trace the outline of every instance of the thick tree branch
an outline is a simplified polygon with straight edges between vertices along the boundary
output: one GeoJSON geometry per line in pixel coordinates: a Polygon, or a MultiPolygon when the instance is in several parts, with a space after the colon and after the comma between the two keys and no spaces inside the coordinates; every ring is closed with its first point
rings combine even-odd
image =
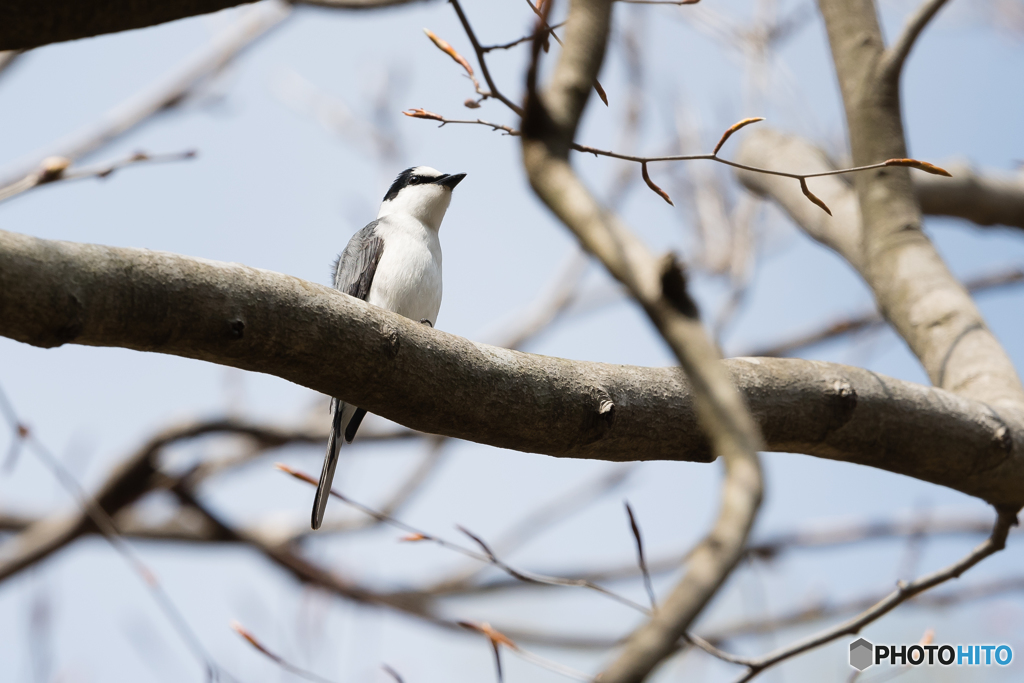
{"type": "MultiPolygon", "coordinates": [[[[11,0],[4,3],[0,12],[0,50],[26,49],[53,43],[146,27],[184,18],[218,11],[226,8],[248,3],[253,0],[47,0],[43,2],[32,0],[11,0]]],[[[408,4],[419,0],[299,0],[309,4],[345,9],[373,9],[408,4]]]]}
{"type": "MultiPolygon", "coordinates": [[[[411,428],[516,450],[566,457],[614,460],[711,460],[711,451],[698,426],[692,387],[677,368],[647,368],[565,360],[495,348],[428,328],[325,287],[269,271],[158,252],[43,240],[0,231],[0,335],[45,348],[71,343],[166,353],[274,375],[328,395],[336,395],[411,428]],[[347,353],[353,363],[323,366],[322,358],[347,353]]],[[[940,390],[841,365],[784,359],[734,359],[721,364],[761,427],[768,450],[809,454],[877,467],[953,488],[995,503],[1024,503],[1024,467],[1017,444],[1024,444],[1024,426],[1014,412],[998,414],[984,404],[940,390]]]]}
{"type": "MultiPolygon", "coordinates": [[[[833,208],[832,218],[810,205],[799,190],[783,179],[740,171],[740,182],[756,193],[772,198],[811,237],[835,250],[857,269],[874,291],[880,311],[909,344],[936,385],[987,403],[1004,415],[1024,409],[1024,396],[1014,367],[986,325],[965,287],[955,280],[920,228],[920,217],[912,194],[900,204],[900,210],[915,214],[913,228],[901,229],[889,214],[874,206],[874,222],[883,221],[893,230],[888,236],[868,237],[856,189],[866,179],[888,184],[894,174],[905,175],[908,169],[890,168],[857,176],[853,187],[835,176],[815,179],[811,189],[833,208]],[[884,268],[877,266],[879,259],[889,265],[884,268]]],[[[770,160],[780,167],[828,168],[832,166],[822,152],[803,140],[768,129],[752,131],[739,148],[739,158],[749,163],[770,160]]],[[[895,190],[870,194],[871,201],[883,196],[893,200],[895,190]]],[[[910,191],[905,182],[899,192],[910,191]]],[[[864,186],[867,193],[872,186],[870,182],[864,186]]]]}

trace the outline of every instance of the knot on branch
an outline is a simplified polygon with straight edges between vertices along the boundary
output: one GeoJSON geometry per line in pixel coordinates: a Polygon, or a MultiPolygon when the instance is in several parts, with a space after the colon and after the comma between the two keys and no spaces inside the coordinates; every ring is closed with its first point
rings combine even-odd
{"type": "Polygon", "coordinates": [[[603,388],[595,387],[593,397],[592,409],[589,413],[589,418],[585,426],[584,437],[581,441],[585,444],[591,444],[603,438],[611,429],[614,423],[616,414],[616,406],[610,396],[603,388]]]}
{"type": "Polygon", "coordinates": [[[228,320],[228,335],[230,339],[239,340],[243,338],[245,329],[245,322],[239,318],[228,320]]]}
{"type": "Polygon", "coordinates": [[[857,392],[847,380],[841,378],[833,380],[828,393],[831,412],[828,423],[828,432],[833,432],[845,426],[853,416],[857,406],[858,400],[857,392]]]}
{"type": "Polygon", "coordinates": [[[675,253],[670,252],[661,258],[660,269],[660,281],[664,298],[677,310],[690,319],[699,319],[699,312],[696,304],[688,293],[687,280],[684,270],[675,253]]]}

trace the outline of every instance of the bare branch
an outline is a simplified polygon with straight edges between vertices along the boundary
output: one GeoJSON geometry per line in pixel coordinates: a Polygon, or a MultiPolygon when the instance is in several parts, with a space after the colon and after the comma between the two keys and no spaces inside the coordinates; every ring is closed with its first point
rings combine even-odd
{"type": "Polygon", "coordinates": [[[940,9],[946,4],[947,0],[925,0],[909,18],[901,33],[894,43],[888,47],[882,55],[878,70],[879,80],[894,84],[898,83],[903,65],[917,39],[926,26],[940,9]]]}
{"type": "MultiPolygon", "coordinates": [[[[758,348],[740,355],[746,356],[765,357],[785,357],[827,341],[832,340],[869,329],[879,328],[887,323],[876,310],[846,317],[825,326],[820,330],[797,336],[789,340],[758,348]]],[[[975,295],[1024,282],[1024,269],[1014,268],[966,280],[964,284],[970,293],[975,295]]]]}
{"type": "Polygon", "coordinates": [[[985,171],[980,172],[963,163],[954,163],[949,166],[954,178],[943,178],[917,174],[913,174],[913,191],[925,215],[948,216],[962,218],[981,226],[1001,225],[1024,229],[1024,173],[1002,174],[985,171]]]}
{"type": "Polygon", "coordinates": [[[998,517],[990,537],[965,557],[947,567],[910,582],[899,582],[896,590],[862,613],[840,624],[761,657],[735,661],[748,666],[748,672],[738,679],[737,683],[749,681],[762,671],[784,660],[818,647],[844,635],[856,634],[867,625],[875,621],[916,595],[947,581],[959,577],[966,571],[989,556],[1004,549],[1007,535],[1011,527],[1017,525],[1015,511],[1004,509],[998,511],[998,517]]]}
{"type": "MultiPolygon", "coordinates": [[[[832,169],[806,173],[787,172],[744,164],[719,157],[718,152],[732,134],[752,123],[765,120],[759,117],[742,120],[725,131],[712,153],[706,154],[655,156],[650,157],[625,154],[570,142],[570,149],[579,152],[639,163],[644,182],[670,205],[674,205],[668,194],[651,180],[647,167],[650,162],[713,161],[748,172],[794,179],[798,181],[800,189],[808,199],[831,216],[828,206],[808,189],[806,179],[855,173],[892,166],[906,166],[916,168],[930,174],[951,177],[950,173],[944,169],[929,163],[913,159],[897,158],[862,166],[842,169],[832,169]]],[[[496,131],[500,130],[511,136],[521,136],[522,132],[507,125],[493,123],[479,119],[451,119],[418,107],[404,112],[405,116],[440,121],[440,128],[447,124],[473,124],[486,126],[496,131]]]]}
{"type": "Polygon", "coordinates": [[[548,88],[541,92],[537,87],[537,64],[541,51],[541,39],[535,40],[527,83],[527,112],[523,122],[523,159],[533,190],[576,235],[582,246],[600,259],[613,276],[625,285],[648,314],[695,385],[699,423],[710,440],[714,454],[722,456],[726,471],[721,509],[713,528],[698,546],[684,576],[656,613],[631,636],[621,654],[600,676],[605,683],[640,681],[673,651],[676,643],[737,564],[760,502],[762,482],[756,451],[761,440],[742,402],[721,372],[717,351],[703,331],[685,287],[685,279],[673,256],[657,261],[644,245],[588,192],[568,164],[568,154],[590,90],[603,60],[610,23],[611,2],[575,0],[570,6],[565,45],[548,88]]]}
{"type": "Polygon", "coordinates": [[[631,506],[626,501],[625,506],[637,548],[638,564],[642,574],[646,591],[650,600],[652,613],[657,609],[657,602],[653,587],[644,552],[642,538],[640,530],[631,506]]]}
{"type": "MultiPolygon", "coordinates": [[[[42,160],[48,157],[61,157],[73,162],[99,149],[128,132],[149,118],[178,103],[200,83],[220,71],[258,38],[290,15],[290,5],[274,0],[247,9],[235,23],[217,35],[205,46],[195,52],[159,80],[106,112],[100,119],[0,170],[0,187],[7,186],[24,178],[38,169],[42,160]]],[[[51,8],[54,3],[30,3],[19,7],[51,8]]],[[[4,22],[0,12],[0,26],[4,31],[14,27],[10,22],[4,22]]],[[[70,0],[71,5],[79,7],[79,0],[70,0]]],[[[174,6],[161,1],[154,4],[161,6],[174,6]]]]}
{"type": "Polygon", "coordinates": [[[281,656],[273,652],[257,639],[251,632],[246,629],[237,621],[231,622],[231,628],[250,644],[254,648],[270,659],[283,669],[301,678],[317,683],[334,683],[331,680],[297,666],[289,662],[281,656]]]}
{"type": "Polygon", "coordinates": [[[482,72],[489,89],[487,92],[482,92],[477,88],[479,94],[484,97],[492,97],[497,99],[521,117],[523,113],[522,108],[502,94],[498,89],[491,75],[486,62],[486,53],[476,36],[474,31],[458,0],[449,0],[457,15],[474,49],[482,72]]]}
{"type": "MultiPolygon", "coordinates": [[[[878,306],[920,360],[933,383],[972,399],[984,401],[1004,416],[1024,410],[1024,392],[1012,361],[992,334],[966,289],[954,278],[921,228],[921,219],[906,170],[895,166],[884,174],[864,174],[856,177],[854,187],[834,178],[819,178],[813,189],[833,210],[834,219],[808,206],[805,198],[789,183],[766,175],[740,172],[740,181],[750,190],[773,199],[808,235],[838,252],[865,278],[875,295],[878,306]],[[891,183],[898,185],[883,195],[898,203],[888,211],[872,204],[870,214],[865,213],[859,200],[861,183],[891,183]]],[[[825,169],[832,167],[825,154],[802,139],[762,128],[747,135],[740,149],[740,159],[755,164],[769,159],[773,163],[825,169]]],[[[902,143],[869,153],[902,152],[902,143]]],[[[852,68],[859,68],[863,61],[850,57],[852,68]]],[[[851,114],[847,120],[860,120],[851,114]]]]}
{"type": "Polygon", "coordinates": [[[55,182],[77,180],[87,178],[106,178],[121,168],[142,163],[165,163],[193,159],[197,153],[191,150],[185,152],[165,154],[149,154],[145,152],[139,152],[117,161],[86,167],[70,167],[70,160],[60,157],[51,157],[44,160],[39,169],[13,184],[0,188],[0,203],[31,189],[55,182]]]}
{"type": "MultiPolygon", "coordinates": [[[[627,598],[587,580],[571,579],[544,575],[516,569],[499,559],[486,542],[478,536],[461,526],[456,528],[472,540],[482,549],[483,553],[476,552],[410,525],[355,501],[335,489],[331,489],[330,494],[345,503],[383,523],[408,533],[405,541],[432,543],[470,558],[489,564],[522,582],[543,585],[585,588],[601,594],[619,603],[646,614],[648,609],[627,598]]],[[[302,481],[317,486],[317,480],[310,475],[278,463],[277,468],[302,481]]]]}
{"type": "MultiPolygon", "coordinates": [[[[515,40],[508,43],[490,46],[485,46],[481,48],[482,52],[487,53],[496,50],[505,50],[533,40],[534,36],[535,35],[531,34],[515,40]]],[[[553,34],[553,31],[564,26],[564,22],[559,23],[544,29],[553,34]]]]}
{"type": "MultiPolygon", "coordinates": [[[[34,433],[29,432],[25,438],[29,447],[57,480],[74,499],[80,510],[76,522],[69,526],[58,519],[56,525],[43,523],[42,538],[25,537],[25,532],[11,542],[17,546],[19,541],[29,541],[15,548],[14,557],[7,557],[0,565],[0,581],[46,556],[46,550],[54,549],[53,540],[67,542],[80,535],[87,524],[92,524],[143,583],[159,609],[201,665],[205,667],[209,679],[214,680],[221,674],[230,675],[211,657],[202,641],[192,629],[155,574],[119,533],[106,507],[118,504],[110,499],[118,495],[141,496],[152,478],[152,461],[146,456],[121,472],[130,474],[121,480],[123,485],[139,487],[137,491],[117,492],[107,487],[102,498],[89,495],[74,477],[34,433]]],[[[0,387],[0,401],[11,427],[21,434],[24,429],[5,393],[0,387]]]]}

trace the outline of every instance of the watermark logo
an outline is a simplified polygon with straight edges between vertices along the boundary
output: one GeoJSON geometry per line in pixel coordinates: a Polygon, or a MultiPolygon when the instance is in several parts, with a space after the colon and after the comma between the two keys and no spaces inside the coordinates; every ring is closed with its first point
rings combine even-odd
{"type": "Polygon", "coordinates": [[[862,672],[873,664],[873,645],[863,637],[850,644],[850,658],[849,656],[850,665],[862,672]]]}
{"type": "Polygon", "coordinates": [[[1008,666],[1013,658],[1013,649],[1007,644],[951,644],[875,645],[862,637],[851,643],[849,647],[849,664],[860,672],[874,665],[886,664],[893,666],[1008,666]]]}

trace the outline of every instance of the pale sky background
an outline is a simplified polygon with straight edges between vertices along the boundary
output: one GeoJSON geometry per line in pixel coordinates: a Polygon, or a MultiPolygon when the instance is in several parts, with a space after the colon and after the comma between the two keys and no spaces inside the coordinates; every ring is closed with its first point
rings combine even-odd
{"type": "MultiPolygon", "coordinates": [[[[460,105],[473,92],[459,68],[422,35],[427,26],[469,57],[469,43],[445,2],[372,13],[346,13],[304,8],[258,42],[196,98],[168,115],[157,117],[89,160],[115,159],[140,149],[153,153],[197,149],[195,161],[126,169],[105,180],[55,184],[0,205],[0,228],[46,238],[155,249],[270,269],[327,284],[331,262],[353,232],[371,219],[392,177],[407,166],[423,164],[469,176],[458,188],[443,227],[445,295],[437,327],[480,341],[509,324],[545,287],[573,247],[570,237],[533,196],[520,169],[518,141],[479,127],[445,127],[400,116],[404,107],[516,123],[496,102],[471,112],[460,105]],[[400,157],[382,163],[360,139],[341,138],[281,100],[282,85],[300,79],[346,104],[357,117],[373,116],[375,95],[389,78],[394,96],[383,118],[399,140],[400,157]]],[[[480,637],[453,635],[400,616],[359,607],[303,587],[253,552],[225,547],[134,543],[218,663],[242,681],[298,681],[243,643],[227,626],[235,617],[291,661],[336,681],[385,681],[379,665],[389,663],[410,683],[495,680],[491,653],[480,637]]],[[[72,346],[45,351],[0,338],[0,383],[22,417],[90,488],[152,432],[180,420],[215,417],[232,410],[280,424],[304,419],[319,396],[279,379],[168,356],[72,346]]],[[[0,679],[15,681],[199,681],[203,672],[123,561],[101,540],[89,538],[0,585],[0,679]],[[50,668],[33,672],[29,622],[39,603],[51,610],[50,668]]],[[[766,103],[748,111],[742,56],[685,18],[694,8],[616,6],[616,21],[641,27],[648,94],[640,150],[655,153],[671,138],[677,107],[700,118],[709,150],[725,126],[754,114],[841,153],[844,145],[840,103],[821,21],[810,4],[783,1],[779,13],[807,12],[809,17],[776,56],[766,103]]],[[[905,113],[912,156],[939,163],[957,157],[1007,173],[1023,161],[1024,33],[997,26],[996,2],[959,2],[944,10],[918,43],[904,74],[905,113]]],[[[0,79],[0,161],[16,161],[83,125],[162,75],[238,17],[238,9],[161,26],[35,49],[0,79]]],[[[699,538],[717,509],[719,465],[650,462],[637,468],[624,486],[507,558],[518,567],[553,571],[635,557],[622,502],[627,497],[637,513],[651,558],[685,548],[699,538]]],[[[903,518],[924,512],[938,516],[989,516],[985,504],[958,493],[884,472],[797,455],[766,454],[767,493],[754,537],[844,521],[903,518]]],[[[614,466],[608,463],[559,460],[459,443],[402,518],[453,540],[457,523],[491,539],[540,503],[614,466]]],[[[752,294],[723,341],[729,355],[870,307],[870,293],[847,265],[767,210],[752,294]]],[[[737,573],[696,627],[698,633],[745,618],[779,614],[824,597],[837,600],[891,589],[906,558],[903,543],[883,542],[835,551],[800,551],[737,573]]],[[[864,630],[874,642],[914,643],[931,627],[939,643],[1009,643],[1018,655],[1007,669],[910,671],[902,681],[1012,681],[1024,670],[1024,595],[1009,594],[940,611],[905,608],[864,630]]],[[[446,603],[448,616],[572,633],[624,634],[637,622],[637,615],[594,594],[565,589],[446,603]]],[[[670,365],[672,357],[637,307],[623,300],[559,323],[528,346],[531,353],[641,365],[670,365]]],[[[271,470],[274,459],[319,472],[321,447],[288,449],[203,487],[202,498],[230,520],[306,523],[313,491],[271,470]]],[[[311,557],[375,586],[413,585],[459,564],[459,558],[429,546],[394,543],[399,533],[386,529],[350,538],[317,540],[305,548],[311,557]]],[[[1024,263],[1024,237],[1018,230],[982,229],[954,220],[928,219],[927,229],[957,276],[969,277],[1024,263]]],[[[415,460],[422,445],[355,446],[340,478],[347,493],[372,505],[415,460]]],[[[624,217],[653,249],[693,254],[692,225],[686,207],[670,207],[640,185],[625,202],[624,217]]],[[[927,381],[918,364],[894,334],[883,333],[815,348],[805,357],[855,364],[902,379],[927,381]]],[[[0,508],[40,515],[74,505],[45,468],[25,452],[13,472],[0,473],[0,508]]],[[[601,74],[611,107],[592,99],[578,139],[588,145],[616,147],[628,91],[617,37],[601,74]]],[[[1017,365],[1024,368],[1023,289],[1017,288],[979,296],[979,307],[1017,365]]],[[[484,43],[506,42],[529,30],[530,11],[512,0],[466,0],[465,8],[484,43]]],[[[846,638],[761,675],[765,682],[846,681],[846,638]]],[[[738,671],[692,652],[664,666],[657,681],[730,681],[738,671]]],[[[962,584],[1020,575],[1024,554],[1017,536],[1006,551],[968,573],[962,584]]],[[[931,571],[965,554],[980,538],[927,542],[913,573],[931,571]]],[[[527,50],[493,54],[489,63],[504,92],[518,98],[527,50]]],[[[574,162],[594,188],[606,188],[619,167],[607,159],[578,156],[574,162]]],[[[534,649],[560,662],[595,673],[611,653],[534,649]]],[[[752,2],[704,0],[701,7],[742,25],[753,17],[752,2]]],[[[694,291],[709,321],[725,292],[720,281],[697,277],[694,291]]],[[[568,680],[506,656],[506,681],[568,680]]],[[[804,629],[730,644],[743,653],[761,653],[808,631],[804,629]]],[[[893,36],[914,3],[883,1],[886,35],[893,36]]],[[[178,465],[212,453],[215,441],[175,450],[178,465]]],[[[652,166],[652,176],[672,191],[669,168],[652,166]]],[[[614,586],[642,602],[642,587],[636,582],[614,586]]],[[[655,582],[664,597],[678,576],[655,582]]],[[[145,503],[155,516],[166,510],[156,499],[145,503]]],[[[608,280],[595,266],[587,282],[608,280]]]]}

